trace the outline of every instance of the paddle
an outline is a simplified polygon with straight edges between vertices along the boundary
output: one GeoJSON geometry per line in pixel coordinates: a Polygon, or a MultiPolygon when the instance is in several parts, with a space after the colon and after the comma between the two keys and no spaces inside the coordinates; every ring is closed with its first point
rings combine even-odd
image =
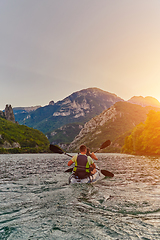
{"type": "MultiPolygon", "coordinates": [[[[101,170],[98,168],[96,169],[100,170],[103,175],[107,177],[112,177],[115,175],[113,173],[106,170],[101,170]]],[[[73,170],[73,168],[68,168],[70,169],[65,170],[65,172],[72,172],[73,170]]]]}
{"type": "Polygon", "coordinates": [[[112,141],[108,140],[102,144],[101,147],[96,150],[95,153],[102,149],[106,148],[107,147],[112,143],[110,142],[112,141]]]}
{"type": "MultiPolygon", "coordinates": [[[[74,157],[70,155],[63,151],[59,146],[50,144],[50,150],[55,153],[64,154],[70,157],[74,157]]],[[[105,141],[100,147],[101,148],[98,148],[95,152],[95,153],[99,151],[101,149],[103,149],[110,145],[111,141],[109,140],[105,141]]],[[[114,174],[106,170],[101,170],[99,169],[104,176],[109,177],[113,177],[114,175],[114,174]]],[[[65,171],[66,172],[72,172],[73,170],[73,168],[70,168],[65,171]]]]}
{"type": "Polygon", "coordinates": [[[106,170],[100,170],[103,175],[107,177],[113,177],[115,175],[113,173],[106,170]]]}
{"type": "Polygon", "coordinates": [[[50,144],[50,150],[54,153],[64,154],[72,158],[73,156],[70,155],[63,151],[59,146],[50,144]]]}

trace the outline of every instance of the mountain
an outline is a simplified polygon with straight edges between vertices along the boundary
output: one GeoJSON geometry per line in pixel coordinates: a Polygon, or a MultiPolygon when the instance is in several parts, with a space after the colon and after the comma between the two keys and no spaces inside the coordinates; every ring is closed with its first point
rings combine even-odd
{"type": "Polygon", "coordinates": [[[102,90],[97,88],[87,88],[89,89],[84,89],[80,91],[75,92],[69,96],[62,100],[55,103],[52,100],[47,106],[41,107],[37,109],[30,112],[20,112],[15,114],[15,119],[20,123],[39,130],[48,136],[49,140],[55,143],[67,143],[71,142],[78,133],[85,122],[89,121],[93,117],[99,114],[104,110],[110,107],[114,104],[119,101],[125,101],[116,95],[102,90]],[[72,137],[64,136],[65,129],[70,129],[72,132],[72,137]],[[58,137],[57,133],[61,135],[61,137],[58,137]],[[77,130],[74,132],[74,128],[77,130]],[[73,123],[73,127],[71,126],[73,123]]]}
{"type": "Polygon", "coordinates": [[[139,96],[135,96],[133,97],[127,101],[134,104],[142,105],[140,106],[144,107],[147,106],[160,107],[160,102],[155,98],[149,96],[145,97],[139,96]]]}
{"type": "Polygon", "coordinates": [[[160,111],[160,108],[156,108],[148,106],[147,107],[143,107],[139,105],[128,103],[130,102],[117,102],[112,106],[108,109],[104,110],[99,116],[93,117],[90,121],[86,122],[84,126],[79,133],[71,143],[68,147],[68,151],[78,151],[80,144],[85,144],[93,150],[97,149],[102,143],[109,139],[110,139],[112,143],[110,147],[109,147],[104,151],[119,152],[124,144],[124,140],[126,136],[130,134],[133,128],[138,124],[145,121],[147,116],[148,112],[153,109],[156,111],[160,111]]]}
{"type": "Polygon", "coordinates": [[[78,135],[78,134],[83,127],[83,125],[78,123],[74,123],[70,124],[64,125],[63,126],[53,131],[46,136],[50,139],[50,142],[54,142],[54,144],[58,144],[59,145],[63,148],[65,149],[67,145],[69,145],[73,140],[76,135],[78,135]]]}

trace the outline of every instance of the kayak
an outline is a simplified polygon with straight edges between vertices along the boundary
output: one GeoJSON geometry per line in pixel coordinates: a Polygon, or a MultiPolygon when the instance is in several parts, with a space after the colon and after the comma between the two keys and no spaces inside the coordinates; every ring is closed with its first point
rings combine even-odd
{"type": "Polygon", "coordinates": [[[82,183],[93,183],[99,180],[100,176],[100,170],[96,168],[97,172],[96,170],[96,173],[83,179],[80,179],[78,176],[77,177],[73,171],[69,178],[69,184],[82,183]]]}

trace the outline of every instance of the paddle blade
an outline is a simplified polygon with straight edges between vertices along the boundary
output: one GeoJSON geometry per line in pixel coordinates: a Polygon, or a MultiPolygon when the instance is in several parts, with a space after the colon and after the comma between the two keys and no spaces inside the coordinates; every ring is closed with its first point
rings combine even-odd
{"type": "Polygon", "coordinates": [[[64,152],[61,148],[56,145],[54,145],[50,144],[50,150],[54,153],[56,153],[63,154],[64,152]]]}
{"type": "Polygon", "coordinates": [[[107,147],[112,143],[110,142],[112,141],[108,140],[102,144],[100,148],[101,149],[103,149],[107,147]]]}
{"type": "Polygon", "coordinates": [[[70,169],[65,170],[65,172],[72,172],[73,170],[73,168],[68,168],[70,169]]]}
{"type": "Polygon", "coordinates": [[[101,170],[101,172],[104,176],[109,177],[113,177],[114,175],[114,174],[106,170],[101,170]]]}

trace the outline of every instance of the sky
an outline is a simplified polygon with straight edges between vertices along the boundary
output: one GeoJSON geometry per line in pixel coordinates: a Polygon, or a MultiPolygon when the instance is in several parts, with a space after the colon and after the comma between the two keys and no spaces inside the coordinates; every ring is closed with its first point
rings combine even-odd
{"type": "Polygon", "coordinates": [[[83,89],[91,87],[97,87],[101,89],[117,95],[125,100],[129,100],[132,96],[150,96],[154,97],[160,101],[160,0],[45,0],[0,0],[0,109],[3,110],[6,104],[10,104],[14,107],[26,107],[39,105],[43,106],[48,104],[52,100],[56,102],[63,99],[74,92],[83,89]]]}

